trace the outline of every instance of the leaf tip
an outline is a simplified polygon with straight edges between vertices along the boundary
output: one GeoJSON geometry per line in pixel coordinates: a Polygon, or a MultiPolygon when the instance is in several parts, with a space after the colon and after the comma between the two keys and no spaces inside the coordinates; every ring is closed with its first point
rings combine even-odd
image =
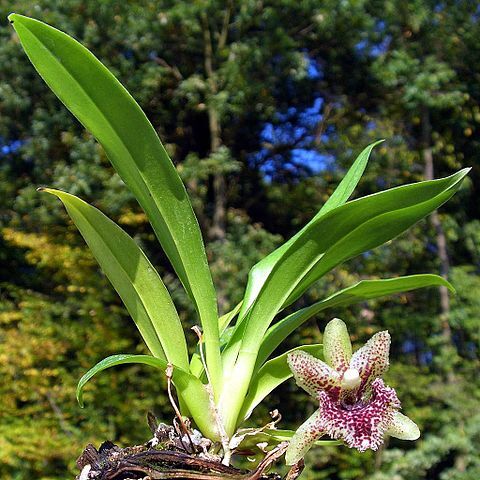
{"type": "Polygon", "coordinates": [[[457,293],[455,288],[451,283],[447,281],[446,284],[446,286],[450,292],[454,295],[458,294],[457,293]]]}
{"type": "Polygon", "coordinates": [[[470,172],[472,169],[472,167],[466,167],[458,171],[454,174],[451,176],[458,176],[459,178],[459,180],[463,180],[470,172]]]}
{"type": "Polygon", "coordinates": [[[79,386],[77,388],[76,396],[78,404],[79,404],[80,408],[84,408],[83,394],[82,389],[79,384],[79,386]]]}
{"type": "Polygon", "coordinates": [[[372,143],[367,146],[366,149],[370,149],[369,151],[371,152],[376,146],[386,141],[386,139],[379,139],[372,143]]]}
{"type": "Polygon", "coordinates": [[[57,194],[58,190],[52,189],[48,187],[42,186],[38,186],[40,187],[37,187],[36,191],[42,193],[48,193],[53,195],[58,196],[57,194]]]}
{"type": "Polygon", "coordinates": [[[11,25],[12,24],[13,24],[15,19],[18,15],[17,14],[12,12],[13,13],[10,13],[7,17],[7,18],[11,25]]]}

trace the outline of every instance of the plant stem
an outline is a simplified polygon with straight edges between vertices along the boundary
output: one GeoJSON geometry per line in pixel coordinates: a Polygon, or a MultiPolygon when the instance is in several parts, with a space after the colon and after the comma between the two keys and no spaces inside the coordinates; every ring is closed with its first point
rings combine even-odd
{"type": "Polygon", "coordinates": [[[234,434],[236,429],[239,415],[248,392],[248,388],[250,383],[257,357],[257,353],[249,351],[240,351],[239,356],[231,372],[224,382],[222,393],[220,400],[219,409],[227,435],[230,437],[234,434]]]}

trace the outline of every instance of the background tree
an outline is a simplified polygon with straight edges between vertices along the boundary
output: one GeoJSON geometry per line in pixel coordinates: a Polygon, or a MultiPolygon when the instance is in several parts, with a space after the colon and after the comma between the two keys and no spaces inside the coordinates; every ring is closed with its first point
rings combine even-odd
{"type": "MultiPolygon", "coordinates": [[[[463,166],[472,166],[471,183],[432,219],[425,221],[400,238],[341,267],[309,292],[311,298],[362,278],[435,271],[447,273],[458,294],[447,301],[435,289],[372,302],[353,308],[328,312],[317,319],[321,329],[332,316],[344,317],[358,346],[376,330],[388,327],[394,334],[393,363],[388,382],[398,389],[405,407],[422,428],[424,438],[414,446],[391,442],[389,450],[363,456],[346,449],[311,451],[306,478],[477,479],[479,474],[478,453],[480,419],[473,414],[480,392],[476,371],[479,366],[480,217],[478,208],[479,142],[476,134],[480,120],[479,19],[477,2],[371,0],[357,1],[165,1],[116,2],[112,0],[55,2],[47,0],[34,3],[18,0],[12,4],[0,0],[2,19],[0,51],[0,240],[0,475],[4,478],[64,478],[84,444],[110,439],[123,444],[145,441],[149,434],[143,417],[149,409],[166,421],[172,415],[160,383],[135,366],[104,374],[90,387],[84,412],[73,402],[76,381],[85,369],[107,353],[145,351],[126,314],[71,225],[65,231],[66,217],[57,202],[34,192],[43,183],[72,192],[104,210],[141,243],[165,278],[184,319],[195,325],[194,312],[155,241],[144,216],[96,143],[56,100],[30,66],[5,18],[10,11],[35,16],[74,35],[110,67],[147,112],[186,182],[208,243],[209,256],[223,311],[235,306],[251,265],[308,221],[323,203],[361,147],[381,137],[388,141],[377,149],[358,191],[365,194],[432,175],[443,176],[463,166]]],[[[267,404],[282,409],[285,426],[297,426],[314,407],[290,383],[267,404]]],[[[317,325],[313,322],[299,333],[303,341],[321,341],[317,325]]],[[[261,424],[267,417],[266,410],[253,420],[261,424]]]]}

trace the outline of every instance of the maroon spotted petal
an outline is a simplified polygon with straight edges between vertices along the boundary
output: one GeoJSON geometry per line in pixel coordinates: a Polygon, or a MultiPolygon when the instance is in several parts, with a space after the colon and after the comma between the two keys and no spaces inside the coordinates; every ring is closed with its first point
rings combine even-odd
{"type": "Polygon", "coordinates": [[[362,452],[368,449],[377,450],[384,440],[384,435],[393,421],[395,414],[401,406],[394,389],[385,385],[381,379],[376,379],[371,385],[371,397],[350,405],[346,405],[334,400],[327,394],[323,392],[320,395],[320,421],[317,427],[320,431],[324,431],[334,439],[343,440],[349,447],[357,449],[362,452]]]}
{"type": "Polygon", "coordinates": [[[289,367],[293,374],[297,384],[313,397],[318,399],[320,392],[324,391],[329,393],[332,398],[338,398],[340,387],[340,374],[334,370],[324,362],[301,350],[297,350],[288,354],[287,359],[289,367]]]}
{"type": "Polygon", "coordinates": [[[389,364],[389,352],[391,340],[388,331],[383,331],[376,334],[362,347],[358,351],[354,353],[350,362],[350,368],[357,369],[361,378],[362,382],[359,388],[359,394],[362,395],[369,386],[375,379],[380,377],[388,370],[389,364]]]}

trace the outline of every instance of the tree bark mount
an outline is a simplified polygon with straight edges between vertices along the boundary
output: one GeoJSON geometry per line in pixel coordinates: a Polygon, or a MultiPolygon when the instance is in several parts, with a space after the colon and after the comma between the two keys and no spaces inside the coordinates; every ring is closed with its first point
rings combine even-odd
{"type": "MultiPolygon", "coordinates": [[[[122,449],[110,442],[103,442],[98,451],[92,444],[88,445],[77,461],[77,465],[81,472],[75,479],[80,480],[165,480],[169,479],[186,480],[283,480],[278,473],[265,473],[270,466],[283,455],[286,447],[280,446],[268,453],[265,457],[253,471],[247,471],[224,465],[220,461],[207,458],[195,454],[174,450],[159,450],[148,444],[122,449]]],[[[303,470],[303,461],[293,467],[286,476],[284,480],[295,480],[303,470]]]]}

